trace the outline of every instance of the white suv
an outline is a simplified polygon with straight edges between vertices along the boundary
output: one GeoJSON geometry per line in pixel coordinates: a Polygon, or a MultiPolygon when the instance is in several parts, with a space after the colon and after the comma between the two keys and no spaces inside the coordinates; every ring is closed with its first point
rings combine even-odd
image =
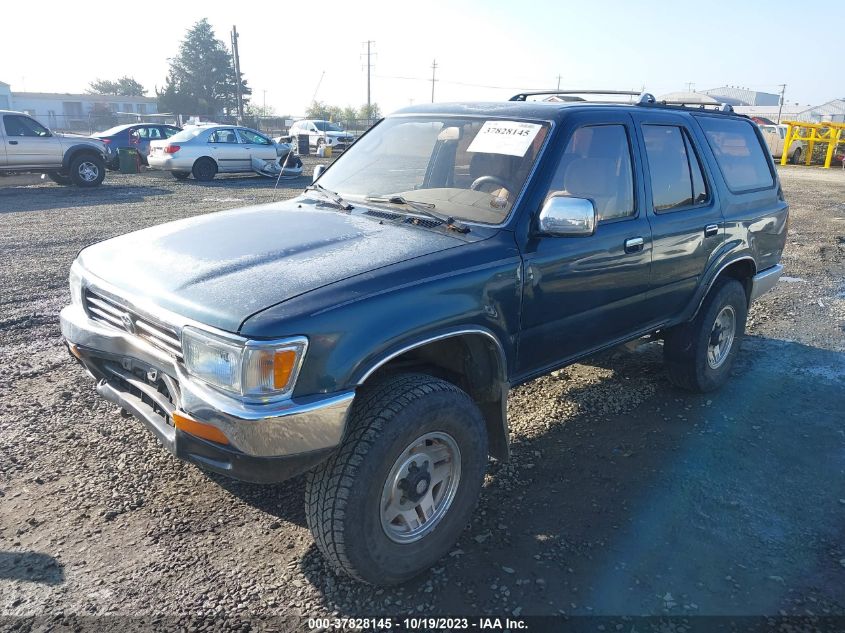
{"type": "Polygon", "coordinates": [[[306,120],[295,121],[288,133],[295,147],[296,145],[296,137],[305,134],[309,135],[309,146],[318,148],[323,145],[329,146],[336,150],[345,150],[355,139],[355,137],[336,124],[329,121],[321,120],[306,120]]]}

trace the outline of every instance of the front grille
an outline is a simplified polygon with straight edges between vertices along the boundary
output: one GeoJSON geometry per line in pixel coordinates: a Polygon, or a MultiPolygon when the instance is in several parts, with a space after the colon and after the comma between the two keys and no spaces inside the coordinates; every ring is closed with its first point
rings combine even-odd
{"type": "Polygon", "coordinates": [[[168,327],[141,316],[135,312],[102,295],[86,289],[83,295],[85,310],[91,320],[135,335],[179,360],[183,358],[180,338],[175,331],[168,327]]]}

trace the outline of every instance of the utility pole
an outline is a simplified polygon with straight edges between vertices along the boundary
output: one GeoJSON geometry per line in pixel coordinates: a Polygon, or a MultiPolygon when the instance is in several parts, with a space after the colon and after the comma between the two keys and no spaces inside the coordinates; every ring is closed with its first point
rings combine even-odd
{"type": "Polygon", "coordinates": [[[232,49],[236,83],[236,89],[238,118],[237,119],[238,124],[242,124],[243,118],[243,104],[241,90],[241,75],[239,62],[238,43],[238,34],[235,26],[234,25],[231,33],[232,49]]]}
{"type": "Polygon", "coordinates": [[[562,75],[558,74],[557,79],[557,89],[559,92],[560,88],[561,76],[562,75]]]}
{"type": "Polygon", "coordinates": [[[784,104],[784,100],[786,84],[780,84],[781,88],[782,88],[780,96],[779,108],[778,112],[777,121],[778,126],[781,120],[782,110],[784,104]]]}
{"type": "Polygon", "coordinates": [[[694,82],[687,82],[686,84],[688,93],[693,92],[694,82]]]}
{"type": "Polygon", "coordinates": [[[432,76],[431,80],[432,84],[431,98],[431,102],[434,103],[435,97],[436,70],[438,66],[435,59],[432,64],[432,76]]]}
{"type": "Polygon", "coordinates": [[[368,122],[370,121],[372,112],[371,101],[371,70],[372,66],[371,59],[372,54],[371,51],[371,46],[375,42],[368,39],[365,43],[367,47],[366,57],[367,55],[367,116],[368,122]]]}

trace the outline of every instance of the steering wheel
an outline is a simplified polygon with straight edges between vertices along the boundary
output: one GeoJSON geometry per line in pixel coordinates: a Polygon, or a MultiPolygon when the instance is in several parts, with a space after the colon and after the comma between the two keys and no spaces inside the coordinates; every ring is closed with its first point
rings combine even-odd
{"type": "Polygon", "coordinates": [[[478,178],[473,181],[470,186],[470,190],[480,190],[480,187],[486,184],[492,184],[509,191],[509,185],[502,179],[496,176],[486,175],[478,178]]]}

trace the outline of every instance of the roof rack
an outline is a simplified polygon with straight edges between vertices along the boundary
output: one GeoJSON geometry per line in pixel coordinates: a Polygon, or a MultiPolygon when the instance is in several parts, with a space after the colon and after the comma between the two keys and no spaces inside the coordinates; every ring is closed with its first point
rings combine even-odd
{"type": "Polygon", "coordinates": [[[604,95],[627,96],[640,96],[640,92],[612,90],[551,90],[547,91],[538,91],[519,93],[510,98],[510,101],[526,101],[529,96],[545,96],[568,95],[572,96],[583,95],[604,95]]]}
{"type": "Polygon", "coordinates": [[[665,100],[657,101],[655,97],[649,93],[642,93],[636,104],[642,106],[660,107],[665,106],[672,107],[676,107],[680,109],[687,109],[693,106],[695,109],[704,110],[711,107],[715,112],[734,113],[733,107],[727,103],[703,103],[699,101],[689,101],[677,100],[669,101],[665,100]]]}
{"type": "Polygon", "coordinates": [[[727,103],[703,103],[699,101],[670,101],[664,100],[658,101],[653,94],[646,92],[611,90],[551,90],[547,91],[526,92],[517,94],[510,98],[510,101],[526,101],[529,96],[551,96],[562,95],[566,101],[587,101],[577,95],[607,95],[637,97],[633,103],[638,106],[688,110],[692,109],[705,110],[743,116],[735,112],[733,107],[727,103]]]}

